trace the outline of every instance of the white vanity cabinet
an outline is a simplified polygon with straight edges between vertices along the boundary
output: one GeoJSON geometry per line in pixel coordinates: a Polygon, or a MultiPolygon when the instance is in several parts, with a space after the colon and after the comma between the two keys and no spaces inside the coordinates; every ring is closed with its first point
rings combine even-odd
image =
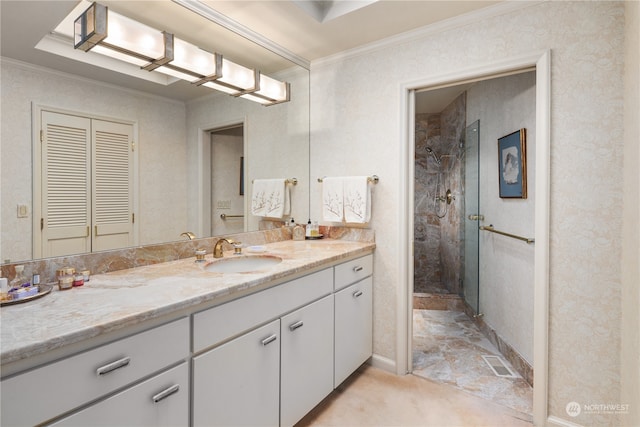
{"type": "MultiPolygon", "coordinates": [[[[189,354],[189,318],[180,319],[52,363],[2,380],[1,423],[3,427],[41,424],[94,402],[95,408],[86,413],[109,414],[112,403],[104,399],[114,392],[121,391],[188,358],[189,354]],[[104,403],[105,412],[97,408],[104,403]]],[[[162,400],[182,402],[173,407],[188,415],[188,387],[186,381],[171,377],[167,383],[161,379],[151,385],[148,395],[149,400],[175,384],[182,384],[178,392],[162,400]]],[[[129,417],[134,420],[138,411],[148,411],[148,407],[140,408],[134,405],[121,406],[122,414],[111,414],[112,416],[129,417]]],[[[131,395],[136,395],[140,391],[134,391],[131,395]]],[[[162,405],[156,405],[154,411],[162,405]]]]}
{"type": "Polygon", "coordinates": [[[372,310],[373,298],[372,281],[373,263],[372,254],[358,259],[341,264],[335,267],[335,355],[334,388],[340,384],[372,355],[373,329],[372,310]]]}
{"type": "Polygon", "coordinates": [[[194,358],[193,363],[193,426],[277,426],[279,422],[280,334],[280,320],[275,320],[194,358]]]}
{"type": "Polygon", "coordinates": [[[56,427],[112,427],[116,426],[161,427],[187,426],[189,421],[189,368],[187,362],[182,362],[179,366],[175,367],[100,402],[52,424],[56,427]]]}
{"type": "Polygon", "coordinates": [[[206,350],[193,358],[193,426],[205,426],[261,425],[266,426],[293,425],[333,390],[333,269],[329,268],[195,314],[193,323],[194,351],[206,350]]]}
{"type": "Polygon", "coordinates": [[[333,314],[333,294],[282,317],[281,322],[281,393],[280,426],[292,426],[328,395],[333,389],[333,314]]]}
{"type": "Polygon", "coordinates": [[[368,277],[340,291],[335,293],[335,361],[334,388],[340,384],[361,365],[372,356],[372,278],[368,277]]]}

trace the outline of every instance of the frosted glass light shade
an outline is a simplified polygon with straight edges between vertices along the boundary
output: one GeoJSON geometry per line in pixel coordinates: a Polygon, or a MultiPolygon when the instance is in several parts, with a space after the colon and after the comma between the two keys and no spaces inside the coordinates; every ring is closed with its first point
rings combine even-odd
{"type": "Polygon", "coordinates": [[[108,16],[107,36],[102,42],[119,48],[153,59],[164,57],[165,49],[163,33],[136,21],[113,12],[109,11],[108,16]]]}
{"type": "Polygon", "coordinates": [[[245,92],[253,91],[258,87],[257,76],[257,72],[249,68],[245,67],[223,58],[222,65],[221,76],[215,79],[206,82],[201,85],[234,95],[240,95],[245,92]]]}
{"type": "Polygon", "coordinates": [[[259,75],[259,88],[257,91],[243,95],[241,97],[267,105],[289,101],[290,97],[290,85],[286,82],[282,82],[262,74],[259,75]]]}
{"type": "Polygon", "coordinates": [[[157,71],[192,82],[196,82],[208,76],[216,76],[218,70],[216,58],[216,54],[205,51],[187,42],[174,37],[174,59],[170,62],[168,66],[162,66],[156,69],[157,71]]]}

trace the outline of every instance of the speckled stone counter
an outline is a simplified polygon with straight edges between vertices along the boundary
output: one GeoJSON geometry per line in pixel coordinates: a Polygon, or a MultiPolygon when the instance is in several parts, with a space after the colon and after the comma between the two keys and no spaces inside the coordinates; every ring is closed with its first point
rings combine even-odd
{"type": "MultiPolygon", "coordinates": [[[[274,255],[282,258],[282,262],[264,271],[244,273],[214,273],[205,271],[203,267],[214,259],[209,253],[205,263],[196,263],[192,257],[184,259],[95,275],[84,286],[66,291],[53,290],[49,295],[27,303],[1,307],[1,352],[2,368],[9,364],[36,356],[118,330],[124,330],[159,318],[177,316],[204,308],[258,291],[289,280],[372,252],[376,244],[342,240],[324,239],[315,241],[298,241],[286,240],[264,245],[266,251],[259,255],[274,255]]],[[[225,252],[224,257],[234,257],[233,252],[225,252]]],[[[255,255],[245,249],[242,256],[255,255]]]]}

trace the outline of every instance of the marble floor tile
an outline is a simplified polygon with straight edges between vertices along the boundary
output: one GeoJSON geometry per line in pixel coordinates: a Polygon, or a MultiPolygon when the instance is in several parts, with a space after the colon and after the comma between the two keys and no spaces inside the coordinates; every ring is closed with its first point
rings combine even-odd
{"type": "Polygon", "coordinates": [[[532,408],[532,389],[520,375],[503,359],[516,378],[497,377],[481,356],[488,355],[502,356],[498,350],[480,331],[464,312],[454,311],[413,309],[413,374],[436,382],[454,387],[465,392],[522,413],[523,418],[531,420],[532,408]]]}

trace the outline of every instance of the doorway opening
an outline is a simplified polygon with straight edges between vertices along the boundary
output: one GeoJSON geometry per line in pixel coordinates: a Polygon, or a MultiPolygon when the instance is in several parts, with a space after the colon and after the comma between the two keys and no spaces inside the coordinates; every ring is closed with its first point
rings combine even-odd
{"type": "MultiPolygon", "coordinates": [[[[535,133],[535,72],[521,73],[433,91],[416,91],[415,100],[414,268],[413,374],[438,382],[445,383],[532,416],[532,391],[533,305],[533,248],[518,248],[519,243],[501,241],[480,234],[480,226],[489,221],[503,227],[514,226],[533,234],[534,186],[530,184],[529,198],[517,200],[502,200],[491,186],[496,180],[496,141],[504,134],[511,133],[511,127],[530,129],[530,133],[535,133]],[[516,375],[508,377],[497,376],[486,361],[486,357],[500,360],[516,375]],[[512,215],[520,216],[520,224],[513,225],[512,215]],[[505,270],[515,273],[515,278],[505,277],[505,270]],[[521,251],[517,258],[511,259],[511,251],[521,251]],[[527,303],[515,308],[510,306],[521,300],[527,303]]],[[[535,174],[535,162],[531,161],[526,172],[532,182],[535,174]]],[[[531,141],[523,158],[535,155],[535,145],[531,141]]]]}
{"type": "MultiPolygon", "coordinates": [[[[434,193],[429,198],[434,209],[438,203],[451,203],[446,212],[434,210],[434,215],[462,223],[471,215],[480,245],[490,238],[503,251],[512,255],[533,255],[533,262],[529,259],[527,276],[533,279],[528,302],[533,320],[529,322],[534,334],[528,335],[528,361],[533,363],[536,387],[533,392],[532,416],[535,423],[543,423],[547,416],[546,409],[547,365],[549,235],[549,125],[550,103],[549,93],[550,75],[549,51],[510,59],[499,63],[411,82],[403,86],[403,100],[408,127],[402,134],[408,145],[402,148],[402,156],[407,162],[405,182],[400,188],[408,195],[400,209],[406,235],[400,275],[406,286],[400,289],[400,313],[407,321],[399,324],[398,372],[414,372],[414,298],[414,244],[417,239],[415,212],[419,199],[419,185],[415,180],[419,172],[414,160],[417,151],[416,102],[418,92],[476,83],[533,71],[534,80],[532,110],[533,122],[524,126],[533,131],[529,141],[533,149],[528,158],[535,163],[535,172],[530,182],[535,189],[534,208],[529,207],[524,223],[532,227],[526,234],[533,233],[535,245],[527,245],[511,250],[511,246],[518,242],[493,233],[480,231],[479,210],[470,215],[464,209],[469,199],[464,186],[458,194],[452,187],[451,177],[435,176],[434,193]],[[406,356],[406,364],[402,363],[402,356],[406,356]]],[[[449,310],[451,319],[421,319],[432,330],[445,330],[447,320],[460,323],[460,318],[472,326],[478,317],[488,324],[489,315],[482,302],[496,304],[484,294],[481,275],[479,291],[466,293],[471,288],[463,268],[467,255],[461,249],[458,288],[443,293],[459,300],[468,313],[449,310]]],[[[478,165],[484,165],[489,157],[497,168],[491,173],[492,185],[480,183],[479,187],[496,192],[488,197],[499,201],[496,179],[498,158],[497,139],[512,132],[513,120],[512,113],[517,110],[512,106],[505,111],[501,126],[508,124],[509,131],[494,135],[492,121],[470,115],[463,120],[462,135],[474,130],[472,124],[478,119],[480,138],[492,139],[491,150],[481,150],[478,156],[478,165]]],[[[427,164],[432,163],[432,171],[442,167],[442,155],[448,151],[436,151],[429,141],[423,148],[427,164]]],[[[485,94],[487,99],[504,92],[500,87],[485,94]]],[[[462,225],[455,234],[463,241],[468,240],[462,225]]],[[[457,153],[460,161],[469,159],[465,148],[457,153]]],[[[478,264],[481,273],[485,267],[485,259],[480,258],[478,264]]],[[[432,348],[445,346],[456,347],[450,341],[442,345],[432,345],[432,348]]],[[[506,304],[499,304],[501,308],[513,308],[506,304]]],[[[463,335],[469,331],[464,329],[457,333],[463,335]]],[[[521,346],[517,341],[519,334],[515,334],[517,348],[521,346]]],[[[511,261],[501,260],[508,267],[511,261]]],[[[513,336],[503,332],[510,341],[513,336]]],[[[490,368],[483,359],[484,366],[491,372],[490,368]]],[[[511,290],[508,286],[501,285],[503,289],[511,290]]],[[[441,316],[447,310],[439,310],[441,316]]],[[[431,365],[438,361],[432,358],[431,365]]],[[[511,201],[514,207],[518,201],[511,201]]],[[[517,95],[512,101],[517,102],[517,95]]]]}
{"type": "Polygon", "coordinates": [[[244,124],[238,123],[209,131],[210,143],[210,224],[212,236],[239,233],[245,231],[245,221],[244,208],[245,204],[244,191],[245,187],[244,176],[245,171],[244,152],[244,124]]]}

